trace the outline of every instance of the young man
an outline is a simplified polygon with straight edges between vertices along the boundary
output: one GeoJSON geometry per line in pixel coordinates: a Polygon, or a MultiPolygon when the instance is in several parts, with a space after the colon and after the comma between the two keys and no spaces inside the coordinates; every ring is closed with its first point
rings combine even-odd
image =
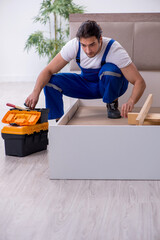
{"type": "Polygon", "coordinates": [[[29,108],[34,109],[38,101],[41,90],[44,88],[46,103],[46,107],[50,109],[49,115],[49,119],[55,119],[60,118],[63,114],[63,102],[62,98],[63,94],[72,97],[86,99],[91,99],[102,98],[107,106],[108,118],[114,118],[127,117],[128,112],[132,111],[135,103],[139,100],[143,93],[145,88],[145,82],[135,67],[127,53],[119,43],[110,38],[102,37],[102,31],[99,25],[94,21],[89,20],[83,23],[82,23],[77,32],[76,38],[70,40],[45,68],[39,75],[32,93],[28,97],[25,102],[29,108]],[[81,74],[69,73],[57,73],[67,64],[73,59],[75,59],[81,70],[81,74]],[[128,81],[134,85],[132,93],[127,102],[122,105],[121,110],[121,114],[118,108],[118,98],[126,92],[128,85],[128,81]]]}

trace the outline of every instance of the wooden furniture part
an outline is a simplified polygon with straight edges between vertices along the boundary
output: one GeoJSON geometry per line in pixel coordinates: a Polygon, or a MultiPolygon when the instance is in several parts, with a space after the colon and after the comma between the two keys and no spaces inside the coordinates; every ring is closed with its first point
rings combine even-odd
{"type": "Polygon", "coordinates": [[[150,94],[147,99],[142,108],[136,119],[136,125],[142,125],[147,114],[151,106],[152,102],[152,94],[150,94]]]}
{"type": "Polygon", "coordinates": [[[152,102],[152,98],[153,100],[152,94],[149,94],[149,95],[139,113],[131,112],[133,113],[128,113],[128,124],[133,125],[160,125],[160,114],[158,113],[148,113],[148,112],[150,109],[152,102]]]}
{"type": "MultiPolygon", "coordinates": [[[[144,120],[143,125],[160,125],[160,113],[148,113],[145,119],[144,120]]],[[[128,116],[128,124],[131,125],[136,125],[136,119],[138,115],[138,113],[137,113],[131,112],[133,113],[129,113],[128,116]]]]}

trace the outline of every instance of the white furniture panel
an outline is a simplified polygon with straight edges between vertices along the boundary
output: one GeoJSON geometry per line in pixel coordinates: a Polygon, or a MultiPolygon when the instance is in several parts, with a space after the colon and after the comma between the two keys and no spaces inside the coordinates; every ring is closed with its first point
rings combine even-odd
{"type": "Polygon", "coordinates": [[[141,126],[119,125],[67,125],[68,122],[74,115],[76,111],[86,101],[81,101],[77,100],[64,116],[60,120],[56,126],[51,126],[49,130],[49,163],[50,179],[144,179],[160,179],[160,146],[159,142],[160,130],[160,126],[141,126]]]}

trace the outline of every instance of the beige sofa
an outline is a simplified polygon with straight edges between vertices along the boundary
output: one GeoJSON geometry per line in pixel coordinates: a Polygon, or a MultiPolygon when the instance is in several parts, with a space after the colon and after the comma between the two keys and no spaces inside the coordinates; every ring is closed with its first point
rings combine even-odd
{"type": "MultiPolygon", "coordinates": [[[[144,101],[149,93],[153,93],[153,105],[157,107],[160,106],[160,47],[160,13],[105,13],[101,14],[99,13],[97,14],[70,14],[70,38],[76,37],[75,36],[78,28],[82,22],[89,19],[97,21],[103,29],[103,36],[111,37],[119,42],[126,49],[135,65],[141,73],[145,80],[147,84],[147,88],[144,95],[140,101],[136,106],[141,106],[144,101]]],[[[119,101],[123,102],[126,100],[131,92],[132,86],[130,86],[129,90],[119,101]]],[[[72,71],[77,71],[79,70],[76,63],[72,61],[70,69],[72,71]]]]}

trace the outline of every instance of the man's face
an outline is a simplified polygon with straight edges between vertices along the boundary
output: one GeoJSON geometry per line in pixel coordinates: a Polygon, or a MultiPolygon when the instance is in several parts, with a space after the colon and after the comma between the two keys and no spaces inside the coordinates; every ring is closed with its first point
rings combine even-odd
{"type": "Polygon", "coordinates": [[[98,42],[98,39],[94,36],[91,37],[87,38],[80,38],[80,42],[83,50],[89,58],[91,58],[95,56],[100,50],[102,45],[102,36],[98,42]]]}

